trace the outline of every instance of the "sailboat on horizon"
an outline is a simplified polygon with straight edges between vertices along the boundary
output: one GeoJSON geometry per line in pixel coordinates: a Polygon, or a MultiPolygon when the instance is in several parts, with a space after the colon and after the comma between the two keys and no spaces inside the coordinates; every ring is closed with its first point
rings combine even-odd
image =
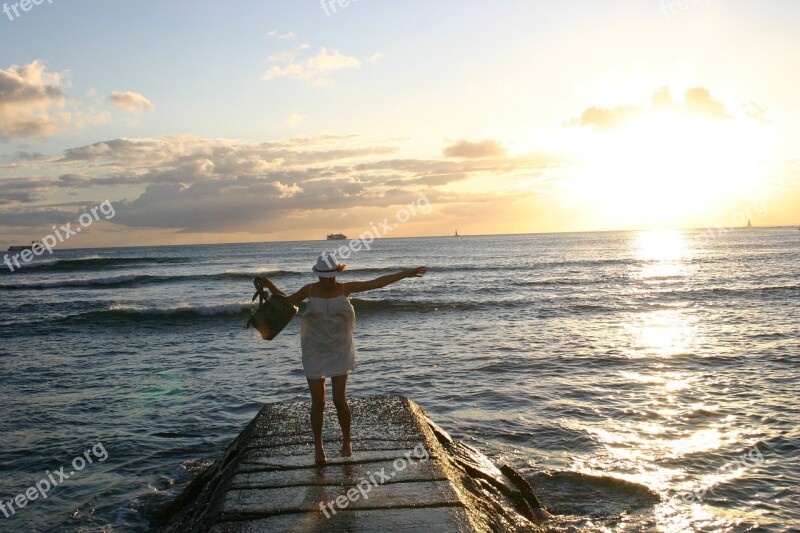
{"type": "Polygon", "coordinates": [[[453,236],[454,237],[459,237],[462,236],[458,234],[457,230],[456,228],[453,236]]]}

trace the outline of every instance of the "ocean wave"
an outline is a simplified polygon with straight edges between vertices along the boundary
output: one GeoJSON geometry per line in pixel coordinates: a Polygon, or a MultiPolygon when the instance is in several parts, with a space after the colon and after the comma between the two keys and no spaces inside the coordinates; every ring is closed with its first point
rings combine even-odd
{"type": "MultiPolygon", "coordinates": [[[[223,275],[235,279],[251,279],[257,276],[273,276],[278,277],[301,276],[305,277],[312,281],[316,279],[310,268],[306,270],[285,270],[281,269],[271,270],[226,270],[223,275]]],[[[347,276],[354,275],[383,275],[400,272],[409,268],[407,267],[374,267],[376,268],[346,269],[341,273],[340,278],[347,282],[347,276]]],[[[481,270],[477,268],[474,270],[481,270]]]]}
{"type": "Polygon", "coordinates": [[[786,291],[795,291],[800,290],[800,284],[793,284],[789,285],[760,286],[750,287],[740,287],[730,288],[720,287],[708,289],[701,289],[693,292],[699,292],[703,293],[708,292],[714,294],[733,295],[751,293],[766,293],[786,291]]]}
{"type": "Polygon", "coordinates": [[[55,266],[61,268],[69,268],[74,267],[83,268],[90,267],[121,266],[136,264],[179,264],[189,262],[190,258],[178,257],[109,257],[91,256],[83,258],[58,260],[55,266]]]}
{"type": "Polygon", "coordinates": [[[154,324],[165,327],[173,327],[176,322],[183,323],[188,321],[213,320],[233,321],[233,323],[243,326],[251,310],[251,302],[205,304],[199,304],[177,303],[173,305],[112,304],[103,309],[86,311],[69,316],[67,321],[72,327],[77,324],[89,324],[93,327],[113,327],[122,326],[126,327],[136,324],[154,324]]]}
{"type": "Polygon", "coordinates": [[[578,312],[595,312],[614,311],[618,309],[604,305],[591,303],[578,303],[570,306],[570,308],[578,312]]]}
{"type": "MultiPolygon", "coordinates": [[[[58,272],[99,272],[105,270],[176,264],[192,263],[193,259],[186,257],[102,257],[95,255],[74,259],[48,259],[26,264],[20,270],[30,270],[27,274],[58,272]]],[[[205,278],[213,280],[233,280],[252,281],[253,277],[262,276],[281,278],[307,278],[310,283],[316,279],[310,269],[295,270],[294,269],[232,269],[210,274],[187,274],[171,276],[165,275],[145,277],[137,277],[136,282],[152,282],[162,283],[198,280],[205,278]]],[[[627,260],[600,260],[596,261],[570,261],[512,265],[503,266],[503,271],[529,272],[556,267],[589,267],[630,262],[627,260]]],[[[392,266],[357,268],[348,268],[342,272],[340,279],[345,282],[357,279],[370,279],[407,270],[409,265],[401,266],[392,266]]],[[[601,275],[584,281],[571,278],[526,281],[515,283],[521,285],[573,285],[601,283],[610,279],[601,275]]],[[[429,266],[429,272],[444,274],[470,272],[475,273],[496,271],[497,267],[475,266],[429,266]]],[[[6,276],[13,273],[4,269],[6,276]]],[[[34,288],[35,284],[31,283],[28,288],[34,288]]]]}
{"type": "Polygon", "coordinates": [[[583,286],[603,284],[613,282],[620,282],[628,279],[622,276],[599,276],[587,279],[577,278],[541,279],[506,281],[510,285],[524,287],[556,287],[583,286]]]}
{"type": "MultiPolygon", "coordinates": [[[[33,261],[29,263],[24,263],[20,262],[20,266],[19,269],[39,268],[44,267],[50,266],[58,262],[58,259],[39,259],[33,261]]],[[[9,273],[11,272],[9,269],[9,273]]]]}
{"type": "Polygon", "coordinates": [[[745,287],[724,287],[702,288],[682,288],[666,290],[657,290],[650,293],[642,293],[642,297],[651,298],[678,297],[683,298],[696,299],[701,297],[705,298],[730,297],[753,294],[768,294],[784,292],[795,292],[800,290],[800,284],[790,284],[786,285],[757,286],[745,287]]]}
{"type": "MultiPolygon", "coordinates": [[[[226,304],[180,304],[172,306],[148,306],[115,304],[110,306],[106,312],[113,314],[150,315],[157,316],[187,314],[194,314],[202,316],[229,315],[243,313],[252,309],[253,304],[249,301],[226,304]]],[[[421,302],[406,300],[392,300],[388,299],[374,300],[351,298],[350,300],[357,313],[372,313],[388,311],[405,312],[426,312],[450,310],[456,309],[461,310],[479,308],[478,304],[467,302],[421,302]]],[[[302,311],[306,304],[301,304],[302,311]]]]}
{"type": "Polygon", "coordinates": [[[460,310],[474,310],[486,307],[486,303],[478,303],[473,301],[465,302],[429,302],[409,300],[375,299],[371,299],[351,298],[350,300],[356,312],[365,312],[369,313],[390,312],[394,311],[403,312],[430,312],[460,310]]]}
{"type": "Polygon", "coordinates": [[[91,278],[63,279],[53,279],[38,281],[28,281],[0,283],[0,290],[30,290],[69,287],[91,287],[96,286],[104,288],[120,287],[147,284],[163,284],[208,281],[234,281],[251,282],[256,276],[265,275],[271,277],[285,276],[300,273],[279,270],[258,273],[254,272],[228,271],[221,273],[199,274],[159,275],[134,274],[91,278]]]}
{"type": "Polygon", "coordinates": [[[62,280],[51,280],[32,282],[10,283],[0,283],[0,290],[40,290],[52,288],[75,287],[83,287],[102,286],[104,287],[126,285],[132,283],[142,276],[128,275],[95,278],[62,280]]]}
{"type": "MultiPolygon", "coordinates": [[[[559,510],[562,515],[606,517],[632,515],[651,508],[662,501],[661,495],[645,485],[609,475],[558,470],[533,474],[527,478],[532,485],[544,494],[558,494],[560,498],[559,510]]],[[[599,528],[603,530],[610,530],[614,528],[599,528]]]]}
{"type": "Polygon", "coordinates": [[[299,275],[307,274],[295,271],[279,270],[248,271],[233,270],[228,270],[223,273],[205,275],[205,277],[213,278],[232,279],[253,280],[253,278],[263,276],[272,276],[277,277],[299,275]]]}
{"type": "Polygon", "coordinates": [[[73,259],[60,259],[56,258],[48,259],[44,259],[25,264],[21,264],[22,269],[36,268],[39,271],[99,270],[107,268],[115,268],[133,265],[168,264],[178,264],[190,262],[190,258],[174,257],[102,257],[98,255],[90,255],[92,256],[81,257],[73,259]]]}
{"type": "MultiPolygon", "coordinates": [[[[224,272],[197,274],[177,274],[173,275],[165,274],[158,275],[134,274],[92,278],[82,278],[72,279],[12,282],[0,283],[0,290],[44,289],[64,287],[89,287],[96,286],[104,288],[109,288],[148,284],[164,284],[209,281],[236,281],[245,282],[249,285],[255,277],[264,276],[275,278],[292,277],[306,277],[309,283],[315,281],[310,272],[301,272],[288,270],[256,271],[245,271],[229,270],[224,272]]],[[[380,268],[355,270],[348,272],[348,274],[367,276],[385,275],[387,273],[395,273],[402,270],[397,268],[380,268]]],[[[29,275],[23,279],[30,280],[29,275]]],[[[344,277],[343,282],[349,281],[344,277]]]]}
{"type": "MultiPolygon", "coordinates": [[[[211,318],[232,317],[247,318],[254,306],[249,300],[232,303],[198,304],[178,303],[171,305],[111,304],[106,309],[89,311],[72,316],[76,320],[87,320],[93,323],[108,319],[118,319],[139,321],[190,318],[211,318]]],[[[353,298],[350,300],[358,314],[362,316],[386,312],[426,313],[457,310],[461,311],[480,308],[482,306],[473,302],[422,302],[406,300],[372,300],[353,298]]],[[[305,309],[306,303],[300,305],[301,314],[305,309]]]]}
{"type": "Polygon", "coordinates": [[[24,281],[16,283],[0,283],[0,290],[30,290],[73,287],[102,288],[108,289],[142,285],[147,284],[164,284],[221,280],[245,280],[252,281],[254,274],[244,274],[218,273],[213,274],[163,275],[138,275],[134,274],[91,278],[63,279],[36,281],[24,281]]]}
{"type": "MultiPolygon", "coordinates": [[[[610,491],[623,492],[629,495],[635,494],[651,502],[657,502],[661,501],[660,495],[655,491],[643,484],[606,474],[571,471],[556,471],[546,474],[552,478],[557,478],[562,481],[589,488],[594,488],[603,491],[610,491]]],[[[537,476],[533,479],[539,480],[542,476],[537,476]]]]}
{"type": "Polygon", "coordinates": [[[133,305],[113,304],[103,313],[119,316],[131,315],[142,316],[196,315],[201,316],[233,315],[242,314],[251,310],[252,306],[251,302],[240,302],[228,304],[199,304],[195,305],[187,304],[180,304],[172,306],[151,306],[133,305]]]}

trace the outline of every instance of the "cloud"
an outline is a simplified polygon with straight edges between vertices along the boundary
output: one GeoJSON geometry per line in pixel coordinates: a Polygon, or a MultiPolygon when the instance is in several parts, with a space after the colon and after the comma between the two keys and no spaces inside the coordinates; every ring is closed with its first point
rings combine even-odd
{"type": "Polygon", "coordinates": [[[114,91],[111,96],[111,99],[113,103],[117,108],[129,111],[137,112],[152,111],[155,107],[150,100],[139,93],[129,91],[123,92],[114,91]]]}
{"type": "Polygon", "coordinates": [[[575,123],[581,126],[594,126],[600,129],[609,129],[617,127],[625,123],[632,117],[640,113],[640,109],[633,106],[619,106],[614,108],[610,108],[593,107],[586,109],[575,123]]]}
{"type": "Polygon", "coordinates": [[[301,115],[296,113],[292,113],[284,119],[284,123],[289,126],[294,126],[299,125],[303,121],[305,117],[301,115]]]}
{"type": "Polygon", "coordinates": [[[14,159],[20,161],[35,161],[44,160],[48,158],[42,152],[34,152],[26,150],[19,150],[14,155],[14,159]]]}
{"type": "Polygon", "coordinates": [[[49,72],[39,59],[21,67],[13,65],[4,70],[0,68],[0,141],[10,142],[22,137],[45,137],[70,129],[81,129],[89,125],[104,123],[110,121],[111,115],[101,102],[96,101],[93,91],[89,91],[84,99],[68,99],[66,95],[66,84],[61,73],[49,72]]]}
{"type": "Polygon", "coordinates": [[[462,138],[454,144],[445,148],[443,152],[446,157],[472,158],[501,157],[506,155],[506,149],[496,141],[492,140],[485,140],[477,142],[470,142],[462,138]]]}
{"type": "Polygon", "coordinates": [[[0,205],[20,203],[31,203],[42,199],[52,188],[48,183],[47,180],[34,178],[14,178],[3,180],[0,184],[0,205]]]}
{"type": "Polygon", "coordinates": [[[767,108],[753,101],[743,103],[744,115],[757,121],[762,124],[769,124],[773,121],[767,117],[767,108]]]}
{"type": "Polygon", "coordinates": [[[272,30],[267,33],[268,36],[283,40],[295,38],[297,36],[292,32],[290,31],[284,34],[280,34],[277,30],[272,30]]]}
{"type": "Polygon", "coordinates": [[[57,189],[63,189],[74,190],[76,186],[86,184],[91,180],[89,176],[77,174],[64,174],[55,179],[39,176],[6,178],[0,182],[0,205],[23,204],[32,204],[40,202],[46,199],[47,195],[57,189]]]}
{"type": "Polygon", "coordinates": [[[709,89],[698,87],[686,91],[684,97],[685,101],[684,106],[686,110],[696,114],[714,118],[732,118],[726,111],[724,106],[721,102],[717,101],[712,98],[709,89]]]}
{"type": "Polygon", "coordinates": [[[291,62],[299,55],[306,50],[310,50],[310,45],[306,43],[301,44],[301,45],[279,52],[268,57],[268,61],[276,63],[287,62],[291,62]]]}
{"type": "Polygon", "coordinates": [[[489,192],[458,193],[441,189],[472,178],[492,177],[496,184],[525,184],[550,166],[560,164],[555,157],[538,155],[508,157],[498,143],[466,143],[483,149],[483,154],[495,154],[495,158],[462,158],[456,159],[403,157],[399,148],[386,141],[374,142],[360,136],[299,137],[262,143],[180,136],[154,138],[112,139],[65,150],[61,157],[28,163],[37,167],[30,177],[15,175],[0,188],[0,226],[36,228],[34,232],[46,230],[49,224],[74,218],[63,205],[64,195],[83,190],[76,200],[93,205],[87,196],[102,187],[104,198],[111,198],[117,211],[113,223],[120,228],[214,234],[230,232],[251,232],[261,234],[283,228],[294,231],[299,227],[322,228],[325,222],[315,222],[341,213],[366,212],[374,213],[415,200],[423,193],[444,203],[459,203],[517,197],[526,191],[509,192],[499,187],[489,192]]]}
{"type": "Polygon", "coordinates": [[[331,72],[337,70],[348,68],[360,68],[361,64],[358,58],[346,56],[335,49],[330,52],[324,47],[322,47],[319,54],[308,59],[307,64],[312,71],[323,72],[331,72]]]}
{"type": "Polygon", "coordinates": [[[369,56],[365,61],[370,64],[374,64],[383,59],[387,57],[383,54],[376,52],[369,56]]]}
{"type": "Polygon", "coordinates": [[[279,78],[288,78],[305,81],[309,81],[318,86],[327,87],[334,84],[331,74],[337,71],[347,69],[360,69],[361,61],[354,57],[345,55],[337,50],[329,50],[322,46],[318,54],[296,61],[297,57],[310,49],[309,45],[305,44],[298,47],[271,55],[268,59],[273,65],[262,75],[262,79],[267,81],[279,78]]]}
{"type": "Polygon", "coordinates": [[[21,137],[42,136],[52,135],[62,126],[62,120],[57,110],[65,107],[65,93],[60,73],[48,73],[42,62],[37,60],[21,67],[13,65],[4,70],[0,68],[0,140],[6,141],[21,137]]]}
{"type": "Polygon", "coordinates": [[[310,165],[373,155],[385,155],[397,150],[390,146],[352,146],[329,149],[324,148],[328,138],[298,138],[282,142],[264,143],[247,143],[218,139],[203,139],[190,136],[174,136],[155,139],[130,139],[122,138],[104,141],[81,147],[66,150],[58,162],[91,162],[104,168],[116,166],[127,168],[146,167],[152,169],[168,167],[173,168],[192,163],[211,161],[216,169],[225,175],[260,172],[279,167],[288,167],[298,165],[310,165]]]}
{"type": "Polygon", "coordinates": [[[67,186],[71,186],[86,183],[90,179],[87,175],[75,174],[70,173],[58,176],[58,182],[67,186]]]}
{"type": "Polygon", "coordinates": [[[708,89],[701,87],[692,88],[685,91],[683,102],[677,102],[672,98],[669,88],[665,86],[658,89],[652,96],[650,105],[636,104],[621,105],[609,108],[594,106],[583,111],[580,117],[572,119],[568,124],[582,126],[594,127],[600,130],[613,129],[622,126],[632,119],[648,115],[653,113],[666,111],[711,119],[728,119],[733,117],[726,111],[723,103],[714,99],[708,89]]]}

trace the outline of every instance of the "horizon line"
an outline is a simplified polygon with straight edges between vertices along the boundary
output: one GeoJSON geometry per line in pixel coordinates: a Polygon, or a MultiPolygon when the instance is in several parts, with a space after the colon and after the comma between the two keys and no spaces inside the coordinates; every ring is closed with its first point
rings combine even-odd
{"type": "MultiPolygon", "coordinates": [[[[791,224],[787,225],[767,226],[706,227],[694,228],[658,228],[614,230],[590,230],[535,232],[507,233],[460,234],[456,237],[498,237],[507,236],[577,234],[598,233],[632,233],[650,231],[672,230],[677,231],[700,231],[711,230],[725,232],[733,230],[764,229],[800,228],[800,224],[791,224]]],[[[309,243],[314,242],[347,242],[360,239],[356,238],[331,241],[324,239],[279,240],[200,243],[156,244],[117,246],[74,247],[62,247],[54,249],[53,253],[62,250],[93,250],[137,248],[179,247],[184,246],[213,246],[247,244],[309,243]]],[[[455,238],[455,235],[449,234],[445,235],[427,235],[396,237],[382,237],[376,240],[449,238],[455,238]]]]}

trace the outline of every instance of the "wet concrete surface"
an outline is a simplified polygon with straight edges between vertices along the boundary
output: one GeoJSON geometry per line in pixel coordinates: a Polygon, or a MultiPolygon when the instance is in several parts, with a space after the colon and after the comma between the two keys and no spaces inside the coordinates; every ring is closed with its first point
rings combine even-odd
{"type": "Polygon", "coordinates": [[[164,513],[165,531],[253,532],[258,531],[347,531],[358,532],[413,531],[456,532],[479,531],[535,531],[539,529],[518,510],[519,504],[506,498],[512,489],[496,466],[474,449],[467,450],[432,422],[421,408],[407,397],[394,395],[351,399],[353,454],[349,457],[340,457],[341,434],[333,405],[326,407],[324,433],[329,462],[320,466],[315,464],[308,403],[278,403],[266,405],[226,451],[225,455],[194,481],[164,513]]]}

